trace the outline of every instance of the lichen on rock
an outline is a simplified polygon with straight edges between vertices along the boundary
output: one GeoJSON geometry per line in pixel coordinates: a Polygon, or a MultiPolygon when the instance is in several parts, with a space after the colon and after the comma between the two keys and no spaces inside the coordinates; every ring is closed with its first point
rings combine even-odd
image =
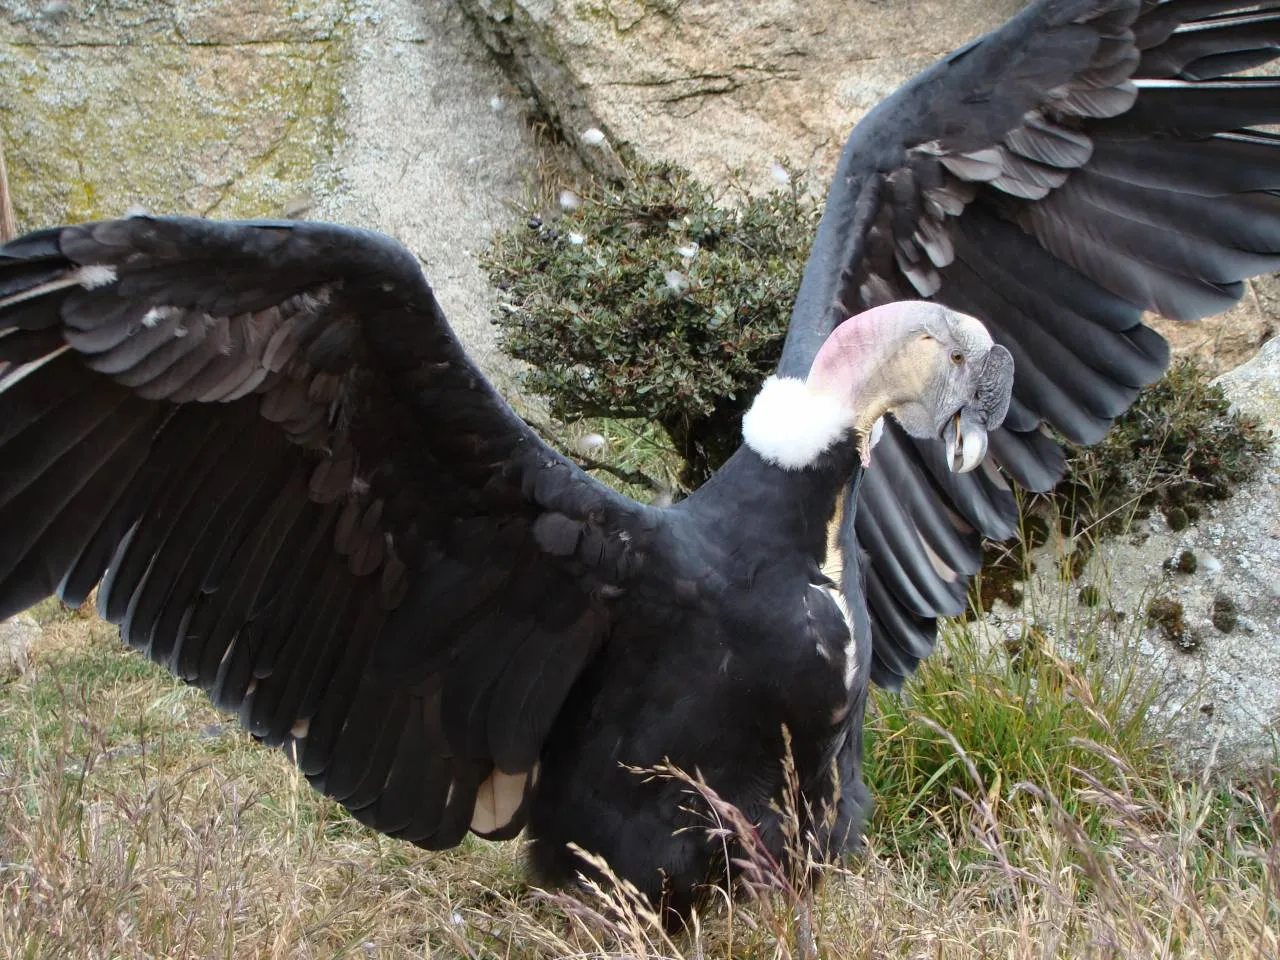
{"type": "Polygon", "coordinates": [[[319,188],[333,175],[331,159],[342,135],[342,74],[346,59],[345,4],[336,0],[243,0],[176,4],[139,1],[71,6],[52,16],[47,5],[0,0],[0,117],[19,229],[122,214],[134,204],[161,212],[237,217],[281,215],[292,198],[319,188]]]}

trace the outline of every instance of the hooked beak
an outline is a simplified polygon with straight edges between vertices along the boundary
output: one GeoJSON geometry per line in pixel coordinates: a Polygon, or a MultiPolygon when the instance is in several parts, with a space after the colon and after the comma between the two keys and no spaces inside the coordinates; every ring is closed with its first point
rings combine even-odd
{"type": "Polygon", "coordinates": [[[979,369],[973,397],[950,418],[943,429],[941,438],[945,444],[948,468],[957,473],[966,473],[976,468],[983,460],[987,452],[989,431],[997,429],[1003,422],[1010,403],[1014,372],[1013,359],[1006,348],[998,344],[991,346],[979,369]]]}
{"type": "Polygon", "coordinates": [[[985,428],[963,416],[964,410],[957,412],[948,422],[944,429],[942,438],[945,445],[948,466],[954,473],[967,473],[977,467],[982,461],[986,454],[988,442],[985,428]]]}

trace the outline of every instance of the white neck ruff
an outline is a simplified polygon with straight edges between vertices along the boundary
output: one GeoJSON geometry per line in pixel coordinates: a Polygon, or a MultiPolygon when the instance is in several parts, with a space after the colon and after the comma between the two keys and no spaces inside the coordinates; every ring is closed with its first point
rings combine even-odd
{"type": "Polygon", "coordinates": [[[789,470],[798,470],[810,465],[823,453],[854,428],[854,413],[837,399],[811,391],[804,380],[771,376],[765,382],[743,421],[743,437],[746,444],[764,460],[789,470]]]}

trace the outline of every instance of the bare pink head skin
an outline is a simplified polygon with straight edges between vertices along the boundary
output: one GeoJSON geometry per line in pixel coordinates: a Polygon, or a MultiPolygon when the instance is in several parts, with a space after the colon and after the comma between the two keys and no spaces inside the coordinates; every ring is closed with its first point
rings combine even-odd
{"type": "Polygon", "coordinates": [[[986,433],[1003,419],[1012,385],[1012,362],[1004,348],[996,346],[982,322],[932,301],[902,301],[875,307],[848,319],[834,330],[817,354],[806,382],[810,392],[837,399],[851,411],[854,428],[866,438],[879,418],[890,413],[911,436],[928,439],[941,438],[948,443],[948,464],[959,473],[975,468],[986,453],[986,433]]]}

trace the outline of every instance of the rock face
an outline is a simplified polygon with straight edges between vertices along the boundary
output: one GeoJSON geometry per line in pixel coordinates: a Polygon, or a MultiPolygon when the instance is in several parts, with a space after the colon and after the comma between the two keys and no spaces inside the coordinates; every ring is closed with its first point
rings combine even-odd
{"type": "Polygon", "coordinates": [[[1275,274],[1247,282],[1247,292],[1239,305],[1224,314],[1193,323],[1181,323],[1153,315],[1146,316],[1146,323],[1167,339],[1175,356],[1195,356],[1202,360],[1212,373],[1221,373],[1230,370],[1253,357],[1261,346],[1280,331],[1280,283],[1275,274]]]}
{"type": "Polygon", "coordinates": [[[340,135],[342,74],[348,52],[345,5],[335,0],[238,0],[234,4],[207,0],[178,4],[132,0],[108,4],[38,0],[0,0],[0,113],[19,230],[51,223],[119,215],[136,203],[153,210],[219,216],[280,215],[294,196],[326,177],[340,135]]]}
{"type": "Polygon", "coordinates": [[[1245,414],[1256,417],[1275,431],[1280,427],[1280,337],[1266,343],[1254,358],[1215,380],[1232,400],[1234,408],[1245,414]]]}
{"type": "Polygon", "coordinates": [[[960,44],[998,25],[1023,6],[1022,0],[912,0],[889,3],[878,0],[759,0],[748,5],[729,0],[460,0],[498,52],[505,56],[552,115],[575,133],[594,125],[606,133],[616,148],[631,148],[650,158],[675,161],[708,182],[719,182],[738,168],[761,186],[767,185],[769,163],[777,158],[828,175],[853,124],[904,81],[960,44]]]}
{"type": "Polygon", "coordinates": [[[437,0],[361,0],[349,35],[350,66],[344,77],[343,92],[347,107],[342,126],[345,135],[335,155],[337,171],[332,189],[322,192],[311,216],[368,227],[394,236],[418,254],[448,319],[471,355],[510,397],[513,390],[515,362],[498,351],[491,319],[497,301],[477,257],[495,231],[513,222],[546,160],[537,149],[524,116],[526,101],[497,66],[456,4],[437,0]]]}
{"type": "Polygon", "coordinates": [[[392,234],[419,254],[451,321],[482,366],[496,374],[510,367],[494,348],[489,287],[474,255],[494,229],[509,220],[540,160],[521,114],[524,103],[453,3],[404,0],[194,0],[176,5],[165,0],[0,0],[0,125],[19,230],[122,214],[135,204],[157,213],[237,218],[299,214],[367,227],[392,234]]]}
{"type": "MultiPolygon", "coordinates": [[[[458,0],[519,83],[598,172],[615,171],[617,152],[676,162],[710,183],[722,183],[737,170],[739,180],[754,188],[768,188],[772,163],[782,160],[826,183],[853,124],[898,86],[948,52],[1002,23],[1024,6],[1023,0],[761,0],[747,4],[736,0],[458,0]],[[580,134],[595,127],[609,138],[603,148],[582,141],[580,134]]],[[[1159,324],[1178,354],[1199,354],[1216,370],[1226,370],[1251,356],[1277,325],[1280,307],[1268,282],[1228,316],[1196,325],[1159,324]]]]}
{"type": "Polygon", "coordinates": [[[28,667],[29,651],[40,634],[41,630],[36,620],[27,612],[0,623],[0,681],[10,680],[25,673],[28,667]]]}
{"type": "MultiPolygon", "coordinates": [[[[1038,571],[1027,585],[1023,604],[1016,611],[998,603],[980,629],[994,629],[996,642],[1016,637],[1027,622],[1036,622],[1066,650],[1079,652],[1080,637],[1098,637],[1100,655],[1136,665],[1141,686],[1153,686],[1156,698],[1149,713],[1155,732],[1168,738],[1177,757],[1194,773],[1211,764],[1229,772],[1246,772],[1273,760],[1280,731],[1280,433],[1256,481],[1241,485],[1227,501],[1202,505],[1202,520],[1177,532],[1158,514],[1138,523],[1128,536],[1099,546],[1078,582],[1065,585],[1054,576],[1062,546],[1050,543],[1031,555],[1038,571]],[[1079,603],[1079,590],[1088,584],[1097,590],[1102,603],[1092,609],[1079,603]]],[[[1252,361],[1218,379],[1235,406],[1280,432],[1280,340],[1270,340],[1252,361]]]]}

